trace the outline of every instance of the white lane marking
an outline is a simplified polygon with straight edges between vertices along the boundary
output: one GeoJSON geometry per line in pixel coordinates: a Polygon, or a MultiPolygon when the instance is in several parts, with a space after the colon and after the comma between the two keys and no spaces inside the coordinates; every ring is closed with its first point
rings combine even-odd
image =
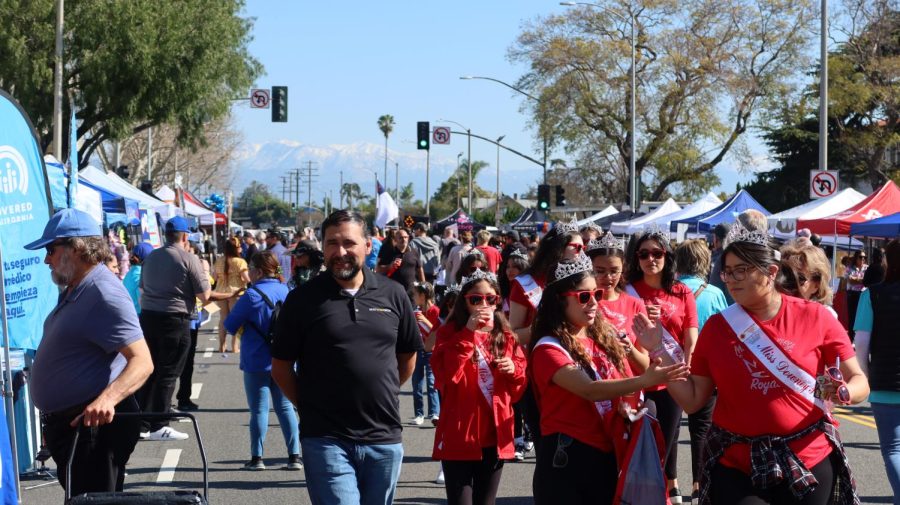
{"type": "Polygon", "coordinates": [[[202,387],[203,383],[192,383],[190,400],[195,400],[199,399],[200,394],[202,387]]]}
{"type": "Polygon", "coordinates": [[[210,336],[209,341],[216,341],[217,339],[217,337],[211,337],[210,336]]]}
{"type": "Polygon", "coordinates": [[[175,471],[179,461],[182,449],[168,449],[165,453],[156,482],[159,483],[170,483],[174,480],[175,471]]]}
{"type": "Polygon", "coordinates": [[[213,350],[213,348],[212,347],[208,347],[204,349],[203,358],[211,358],[213,350]]]}

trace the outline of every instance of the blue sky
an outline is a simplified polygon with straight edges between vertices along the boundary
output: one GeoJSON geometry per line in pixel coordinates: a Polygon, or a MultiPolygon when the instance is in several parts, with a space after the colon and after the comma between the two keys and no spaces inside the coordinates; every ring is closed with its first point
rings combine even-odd
{"type": "MultiPolygon", "coordinates": [[[[393,114],[397,124],[388,144],[393,151],[415,152],[416,121],[429,120],[435,126],[440,118],[453,120],[490,139],[505,135],[503,143],[540,160],[540,146],[528,125],[529,117],[520,112],[523,97],[496,83],[480,80],[459,80],[462,75],[490,76],[513,84],[525,68],[510,63],[505,56],[525,22],[567,9],[552,1],[519,0],[515,1],[459,0],[454,2],[402,1],[362,2],[248,0],[245,15],[256,18],[251,53],[264,64],[267,73],[258,80],[258,87],[289,86],[289,123],[270,123],[269,111],[251,110],[245,102],[234,107],[237,125],[248,144],[283,139],[314,145],[349,144],[360,142],[384,143],[375,121],[382,114],[393,114]]],[[[501,155],[501,170],[515,176],[504,179],[504,193],[521,192],[541,178],[541,167],[511,154],[501,155]]],[[[432,146],[432,159],[455,160],[458,153],[467,151],[464,136],[456,136],[450,146],[432,146]]],[[[496,147],[474,139],[471,158],[496,163],[496,147]]],[[[746,180],[749,175],[741,175],[721,164],[722,189],[733,191],[736,180],[746,180]]],[[[568,158],[561,152],[552,153],[552,157],[568,158]]]]}

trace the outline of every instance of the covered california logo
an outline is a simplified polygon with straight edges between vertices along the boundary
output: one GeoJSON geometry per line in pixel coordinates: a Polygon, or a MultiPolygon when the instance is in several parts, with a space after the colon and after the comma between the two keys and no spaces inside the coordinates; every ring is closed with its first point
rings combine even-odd
{"type": "Polygon", "coordinates": [[[21,192],[23,195],[27,195],[28,183],[28,172],[26,162],[18,150],[11,146],[0,146],[0,192],[7,194],[11,194],[17,191],[21,192]]]}

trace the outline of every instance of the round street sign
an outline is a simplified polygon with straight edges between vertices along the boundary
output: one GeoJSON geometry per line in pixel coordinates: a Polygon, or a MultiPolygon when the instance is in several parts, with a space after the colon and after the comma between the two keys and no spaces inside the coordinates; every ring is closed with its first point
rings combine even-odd
{"type": "Polygon", "coordinates": [[[838,187],[837,171],[817,170],[810,170],[810,199],[824,198],[832,195],[837,191],[838,187]]]}
{"type": "Polygon", "coordinates": [[[450,144],[450,140],[451,136],[450,128],[446,127],[435,127],[433,130],[433,144],[443,144],[445,145],[450,144]]]}
{"type": "Polygon", "coordinates": [[[251,108],[261,108],[266,109],[270,107],[270,89],[251,89],[250,102],[251,108]]]}

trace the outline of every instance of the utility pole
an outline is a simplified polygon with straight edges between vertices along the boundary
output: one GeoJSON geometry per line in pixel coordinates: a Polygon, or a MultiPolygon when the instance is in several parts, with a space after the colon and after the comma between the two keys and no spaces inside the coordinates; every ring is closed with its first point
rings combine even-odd
{"type": "Polygon", "coordinates": [[[311,211],[312,203],[311,192],[313,180],[313,177],[318,177],[318,168],[314,167],[315,162],[311,161],[306,161],[306,167],[297,172],[300,173],[307,179],[307,198],[306,206],[307,226],[311,226],[311,211]]]}
{"type": "Polygon", "coordinates": [[[287,185],[290,179],[286,176],[280,176],[281,182],[282,201],[287,201],[286,197],[287,191],[288,190],[287,185]]]}

